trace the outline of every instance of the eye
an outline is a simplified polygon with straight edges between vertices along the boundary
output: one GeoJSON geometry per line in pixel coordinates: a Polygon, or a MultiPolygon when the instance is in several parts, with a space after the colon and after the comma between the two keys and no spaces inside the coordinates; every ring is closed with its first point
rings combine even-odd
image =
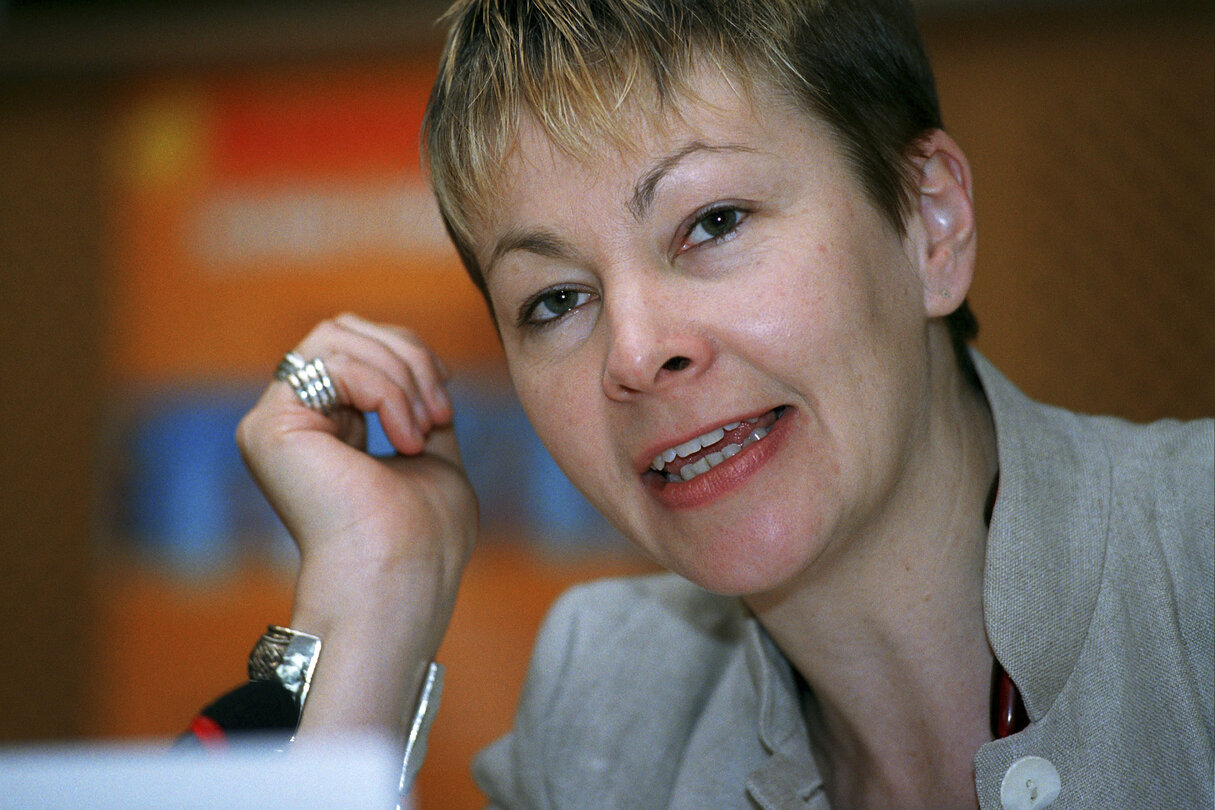
{"type": "Polygon", "coordinates": [[[593,294],[589,292],[572,288],[563,287],[543,291],[525,301],[520,309],[517,326],[541,327],[555,321],[589,302],[593,294]]]}
{"type": "Polygon", "coordinates": [[[741,209],[731,206],[720,206],[710,210],[703,214],[694,222],[685,239],[681,249],[686,250],[704,243],[719,241],[729,236],[738,226],[745,217],[745,213],[741,209]]]}

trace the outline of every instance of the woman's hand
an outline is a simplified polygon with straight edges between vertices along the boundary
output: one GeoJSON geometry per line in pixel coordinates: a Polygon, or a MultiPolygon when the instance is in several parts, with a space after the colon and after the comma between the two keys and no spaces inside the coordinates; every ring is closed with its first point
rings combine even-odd
{"type": "Polygon", "coordinates": [[[239,425],[236,439],[250,471],[300,548],[301,566],[291,624],[322,637],[323,649],[305,714],[305,725],[334,727],[365,726],[396,730],[412,703],[422,671],[433,657],[450,617],[460,578],[477,533],[477,503],[462,469],[451,423],[452,411],[444,386],[448,374],[438,359],[408,330],[343,315],[317,326],[294,350],[307,361],[321,357],[337,391],[339,404],[328,417],[305,406],[286,382],[274,381],[239,425]],[[376,412],[397,455],[377,458],[366,453],[367,412],[376,412]]]}

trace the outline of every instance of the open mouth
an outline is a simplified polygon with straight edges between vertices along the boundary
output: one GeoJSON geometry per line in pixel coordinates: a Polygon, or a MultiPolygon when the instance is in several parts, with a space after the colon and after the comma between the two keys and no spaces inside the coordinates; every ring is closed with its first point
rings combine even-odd
{"type": "Polygon", "coordinates": [[[653,459],[649,471],[663,476],[668,483],[686,482],[706,473],[736,455],[750,445],[763,440],[788,407],[780,406],[768,412],[752,419],[729,423],[663,451],[653,459]]]}

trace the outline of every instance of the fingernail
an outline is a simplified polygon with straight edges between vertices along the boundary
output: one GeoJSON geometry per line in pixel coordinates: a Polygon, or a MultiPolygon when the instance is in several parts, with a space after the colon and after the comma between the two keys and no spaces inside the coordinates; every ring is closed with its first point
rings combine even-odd
{"type": "Polygon", "coordinates": [[[416,427],[420,433],[424,433],[426,428],[430,423],[430,415],[424,402],[420,400],[415,400],[411,405],[415,420],[416,427]]]}
{"type": "Polygon", "coordinates": [[[445,389],[442,385],[433,385],[431,388],[431,398],[437,410],[444,411],[451,411],[451,406],[450,399],[445,389]]]}

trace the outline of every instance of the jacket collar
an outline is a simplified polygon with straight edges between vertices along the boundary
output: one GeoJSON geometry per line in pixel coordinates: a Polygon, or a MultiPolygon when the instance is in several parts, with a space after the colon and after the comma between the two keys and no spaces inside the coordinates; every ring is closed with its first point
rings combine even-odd
{"type": "Polygon", "coordinates": [[[1088,633],[1102,579],[1109,520],[1112,477],[1109,462],[1100,444],[1092,439],[1076,415],[1031,401],[977,352],[972,353],[994,419],[1000,470],[999,490],[988,535],[985,566],[984,605],[986,631],[994,653],[1019,688],[1031,720],[1037,720],[1051,707],[1071,674],[1088,633]]]}
{"type": "Polygon", "coordinates": [[[803,720],[799,693],[790,664],[754,616],[748,616],[744,631],[744,646],[747,668],[755,690],[758,712],[758,731],[760,742],[768,756],[763,764],[750,773],[747,783],[748,792],[760,807],[826,807],[821,778],[811,753],[807,731],[803,720]]]}

